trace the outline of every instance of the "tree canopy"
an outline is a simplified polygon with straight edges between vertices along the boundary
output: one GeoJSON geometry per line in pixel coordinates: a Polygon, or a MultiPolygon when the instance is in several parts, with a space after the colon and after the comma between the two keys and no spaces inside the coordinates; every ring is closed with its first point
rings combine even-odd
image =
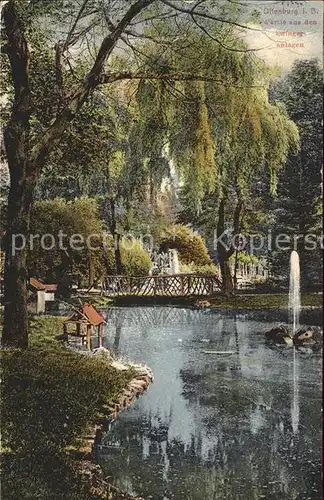
{"type": "MultiPolygon", "coordinates": [[[[195,210],[199,210],[206,194],[215,195],[220,230],[229,203],[234,204],[233,225],[237,227],[254,175],[265,167],[270,172],[271,190],[275,192],[277,175],[289,152],[297,147],[299,133],[281,105],[267,100],[270,72],[240,36],[257,21],[252,11],[239,4],[202,0],[188,3],[169,0],[77,0],[71,4],[68,0],[9,0],[2,10],[4,45],[2,55],[5,76],[2,91],[6,98],[4,140],[11,181],[8,202],[6,237],[5,291],[6,298],[4,340],[10,342],[11,337],[27,339],[26,285],[27,281],[26,249],[13,256],[11,234],[28,234],[35,190],[44,173],[54,180],[58,176],[66,187],[67,177],[72,175],[78,182],[78,194],[90,194],[94,186],[100,186],[103,205],[112,233],[119,234],[118,224],[127,228],[127,217],[116,218],[116,208],[129,208],[138,192],[149,189],[152,198],[172,162],[186,187],[188,203],[195,210]]],[[[217,256],[225,265],[233,249],[229,252],[217,256]]],[[[222,274],[225,285],[228,273],[222,274]]]]}

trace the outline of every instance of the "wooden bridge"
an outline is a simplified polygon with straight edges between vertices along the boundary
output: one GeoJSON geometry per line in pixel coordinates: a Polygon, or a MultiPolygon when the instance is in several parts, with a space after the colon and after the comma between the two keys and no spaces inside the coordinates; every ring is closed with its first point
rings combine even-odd
{"type": "Polygon", "coordinates": [[[221,282],[218,276],[212,276],[189,274],[179,274],[177,275],[161,275],[138,277],[116,276],[110,276],[105,278],[102,291],[105,296],[115,297],[122,296],[159,296],[174,297],[197,296],[209,296],[216,292],[220,291],[221,287],[221,282]]]}

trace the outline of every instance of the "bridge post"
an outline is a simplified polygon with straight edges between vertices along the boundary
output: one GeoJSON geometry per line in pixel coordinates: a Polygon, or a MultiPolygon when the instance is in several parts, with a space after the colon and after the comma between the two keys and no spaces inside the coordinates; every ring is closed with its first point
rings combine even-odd
{"type": "Polygon", "coordinates": [[[189,274],[188,279],[188,294],[190,297],[191,293],[191,277],[189,274]]]}
{"type": "Polygon", "coordinates": [[[184,283],[184,279],[185,277],[181,275],[180,274],[181,288],[181,296],[184,296],[185,294],[184,283]]]}
{"type": "Polygon", "coordinates": [[[209,277],[206,277],[206,283],[207,287],[206,285],[208,295],[211,295],[213,291],[213,278],[209,277]]]}

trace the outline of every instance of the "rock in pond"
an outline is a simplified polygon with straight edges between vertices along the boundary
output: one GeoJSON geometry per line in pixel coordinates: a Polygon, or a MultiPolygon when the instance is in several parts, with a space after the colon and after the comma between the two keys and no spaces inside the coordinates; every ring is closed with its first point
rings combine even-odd
{"type": "Polygon", "coordinates": [[[206,309],[211,307],[211,305],[209,301],[205,300],[197,300],[195,303],[195,308],[200,309],[206,309]]]}
{"type": "Polygon", "coordinates": [[[313,345],[321,345],[323,342],[323,331],[318,328],[314,328],[306,327],[308,328],[304,328],[297,331],[293,338],[293,341],[295,345],[299,346],[306,345],[304,346],[313,345]]]}
{"type": "Polygon", "coordinates": [[[276,344],[280,344],[292,346],[293,344],[293,339],[289,333],[288,329],[287,328],[283,326],[279,326],[272,329],[266,332],[265,335],[266,339],[276,344]]]}

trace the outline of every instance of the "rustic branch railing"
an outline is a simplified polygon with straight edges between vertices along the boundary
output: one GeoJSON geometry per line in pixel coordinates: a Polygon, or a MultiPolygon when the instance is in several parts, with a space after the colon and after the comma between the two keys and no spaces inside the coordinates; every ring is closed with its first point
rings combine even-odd
{"type": "Polygon", "coordinates": [[[162,275],[138,277],[114,276],[109,276],[105,278],[104,285],[104,295],[113,297],[123,295],[146,296],[167,296],[171,297],[178,296],[208,296],[221,289],[221,282],[217,276],[212,276],[188,274],[177,275],[162,275]]]}

